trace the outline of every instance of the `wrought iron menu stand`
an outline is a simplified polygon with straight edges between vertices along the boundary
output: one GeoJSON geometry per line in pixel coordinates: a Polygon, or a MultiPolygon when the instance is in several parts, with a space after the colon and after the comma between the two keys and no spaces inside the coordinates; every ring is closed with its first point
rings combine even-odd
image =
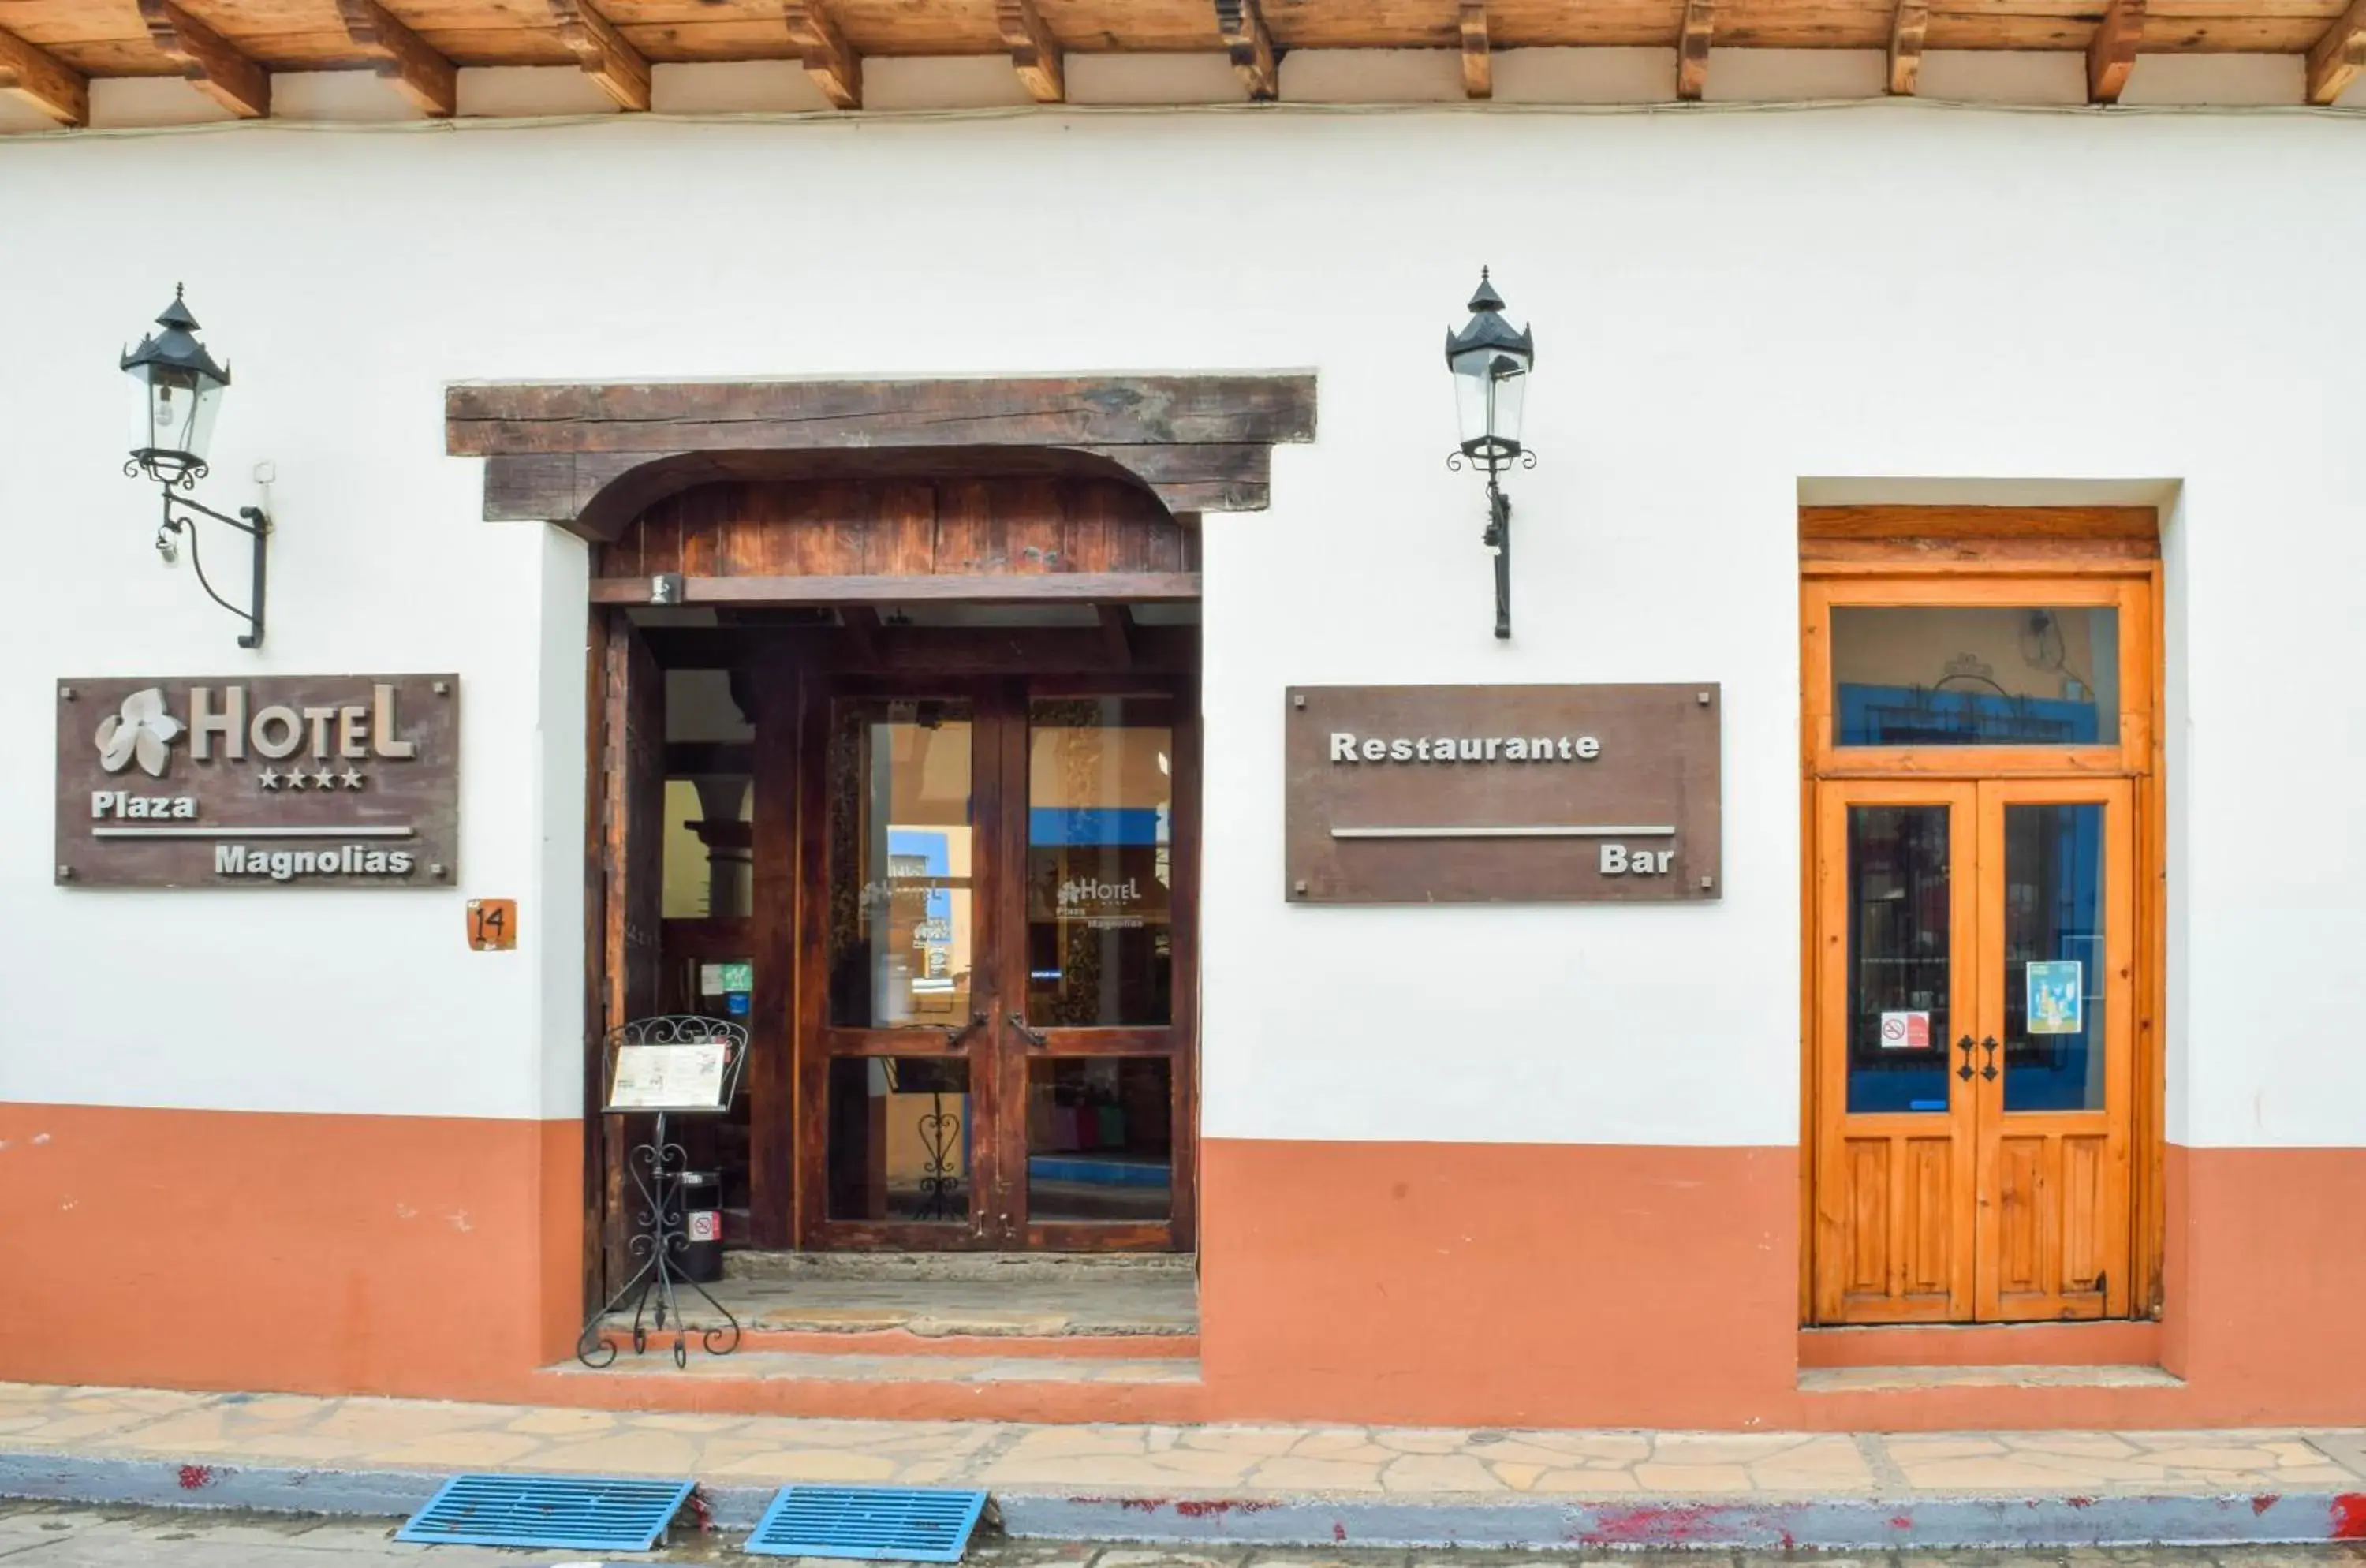
{"type": "Polygon", "coordinates": [[[669,1115],[716,1115],[732,1106],[745,1066],[749,1032],[738,1023],[695,1015],[673,1014],[630,1021],[610,1032],[603,1042],[604,1111],[614,1115],[655,1114],[652,1139],[631,1148],[626,1161],[643,1206],[625,1252],[640,1263],[630,1278],[586,1321],[577,1345],[577,1358],[587,1366],[604,1369],[620,1352],[604,1333],[604,1321],[629,1299],[633,1303],[631,1339],[636,1354],[645,1353],[651,1326],[661,1339],[671,1323],[675,1365],[686,1366],[690,1326],[683,1320],[678,1286],[688,1285],[724,1321],[697,1329],[706,1353],[725,1356],[738,1348],[742,1329],[736,1317],[698,1281],[679,1272],[675,1256],[688,1249],[682,1190],[690,1158],[684,1146],[668,1138],[669,1115]]]}

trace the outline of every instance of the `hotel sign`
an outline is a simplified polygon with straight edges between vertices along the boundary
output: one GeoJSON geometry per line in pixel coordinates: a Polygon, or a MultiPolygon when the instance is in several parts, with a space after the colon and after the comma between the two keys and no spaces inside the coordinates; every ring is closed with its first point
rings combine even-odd
{"type": "Polygon", "coordinates": [[[1541,686],[1298,687],[1286,694],[1286,897],[1304,903],[1424,903],[1711,900],[1721,896],[1719,688],[1714,683],[1541,686]]]}
{"type": "Polygon", "coordinates": [[[446,674],[64,680],[58,682],[56,881],[64,886],[163,887],[445,886],[456,874],[458,678],[446,674]]]}

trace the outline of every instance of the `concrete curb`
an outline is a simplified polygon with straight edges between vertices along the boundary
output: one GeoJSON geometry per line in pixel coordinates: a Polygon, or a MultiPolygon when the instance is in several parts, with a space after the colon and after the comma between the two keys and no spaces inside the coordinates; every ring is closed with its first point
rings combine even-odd
{"type": "MultiPolygon", "coordinates": [[[[2135,1545],[2263,1545],[2366,1540],[2366,1493],[2301,1492],[2245,1495],[1809,1497],[1782,1501],[1668,1497],[1554,1503],[1529,1498],[1195,1497],[1075,1495],[1024,1489],[993,1494],[1004,1531],[1014,1538],[1169,1543],[1435,1548],[1462,1546],[1565,1551],[1606,1548],[1880,1550],[2135,1545]]],[[[445,1480],[445,1472],[391,1469],[359,1471],[231,1465],[209,1460],[137,1460],[0,1451],[0,1497],[93,1504],[225,1508],[390,1518],[410,1515],[445,1480]]],[[[713,1527],[731,1533],[751,1529],[777,1489],[773,1485],[701,1486],[699,1494],[713,1527]]]]}

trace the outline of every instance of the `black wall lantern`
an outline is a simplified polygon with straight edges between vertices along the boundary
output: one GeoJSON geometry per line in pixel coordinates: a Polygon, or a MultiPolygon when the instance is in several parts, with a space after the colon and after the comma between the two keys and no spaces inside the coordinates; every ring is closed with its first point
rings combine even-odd
{"type": "Polygon", "coordinates": [[[1460,429],[1459,450],[1448,458],[1448,467],[1459,470],[1467,461],[1485,474],[1490,519],[1482,540],[1495,555],[1496,618],[1494,634],[1499,639],[1510,637],[1510,499],[1500,487],[1500,476],[1515,461],[1532,468],[1538,459],[1520,444],[1521,421],[1527,379],[1534,361],[1533,336],[1527,329],[1515,331],[1503,317],[1504,302],[1493,288],[1483,266],[1482,280],[1469,305],[1472,316],[1459,331],[1448,331],[1446,360],[1455,378],[1460,429]]]}
{"type": "Polygon", "coordinates": [[[163,517],[154,546],[168,566],[177,558],[176,540],[186,536],[200,586],[214,602],[247,622],[251,629],[237,639],[242,649],[257,649],[264,640],[268,517],[260,508],[243,507],[232,517],[182,495],[208,474],[206,453],[222,392],[230,386],[230,374],[194,336],[200,325],[187,309],[176,286],[175,299],[155,321],[162,333],[144,335],[137,347],[123,354],[119,367],[139,384],[140,409],[133,449],[123,468],[126,477],[146,476],[163,488],[163,517]],[[252,554],[252,609],[241,609],[213,590],[199,558],[195,516],[177,515],[175,508],[224,524],[249,536],[252,554]]]}

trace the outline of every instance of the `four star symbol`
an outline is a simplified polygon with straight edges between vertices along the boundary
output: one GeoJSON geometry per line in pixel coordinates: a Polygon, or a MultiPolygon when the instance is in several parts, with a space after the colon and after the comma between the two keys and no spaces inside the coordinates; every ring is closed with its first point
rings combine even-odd
{"type": "Polygon", "coordinates": [[[266,765],[257,776],[258,786],[265,791],[299,790],[316,787],[322,790],[343,788],[351,792],[365,788],[367,777],[350,763],[341,774],[325,765],[310,773],[294,767],[284,773],[266,765]]]}

